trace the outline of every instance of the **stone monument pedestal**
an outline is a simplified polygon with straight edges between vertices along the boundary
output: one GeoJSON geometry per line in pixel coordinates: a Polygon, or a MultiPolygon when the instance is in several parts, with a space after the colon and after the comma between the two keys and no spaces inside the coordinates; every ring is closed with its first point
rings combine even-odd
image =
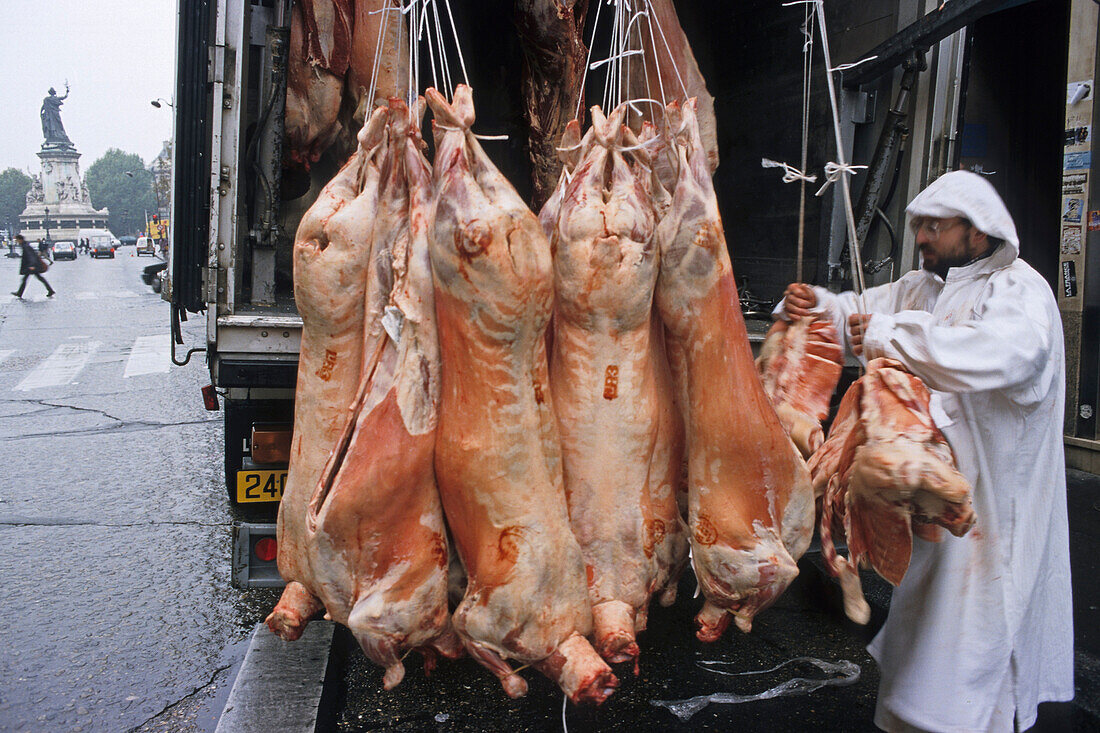
{"type": "Polygon", "coordinates": [[[90,230],[102,230],[103,235],[110,234],[107,230],[108,212],[106,208],[97,210],[90,204],[90,198],[79,169],[80,153],[70,144],[51,143],[47,142],[37,154],[41,161],[41,175],[33,177],[31,189],[26,198],[26,208],[19,218],[21,232],[30,243],[46,237],[46,210],[48,210],[50,240],[77,240],[83,236],[91,236],[90,230]]]}

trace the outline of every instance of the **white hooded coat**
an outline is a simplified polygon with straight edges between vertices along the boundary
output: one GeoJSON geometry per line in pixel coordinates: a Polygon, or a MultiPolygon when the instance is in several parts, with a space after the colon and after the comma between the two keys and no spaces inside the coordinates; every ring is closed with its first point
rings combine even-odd
{"type": "MultiPolygon", "coordinates": [[[[953,447],[961,471],[972,484],[977,524],[966,536],[933,543],[915,537],[911,563],[903,582],[894,590],[887,622],[868,648],[882,669],[876,723],[890,729],[898,720],[928,731],[1010,730],[1014,714],[1020,731],[1035,724],[1037,703],[1073,699],[1073,640],[1065,472],[1062,434],[1065,386],[1063,337],[1059,311],[1047,282],[1019,257],[1014,222],[990,183],[970,172],[952,172],[940,178],[915,198],[906,211],[911,216],[966,217],[980,230],[1005,241],[991,256],[948,271],[946,281],[926,270],[911,271],[897,281],[865,291],[865,312],[873,314],[864,336],[865,358],[883,356],[899,360],[932,390],[932,417],[953,447]]],[[[847,340],[847,318],[857,311],[857,297],[850,292],[837,295],[815,286],[818,302],[847,340]]]]}

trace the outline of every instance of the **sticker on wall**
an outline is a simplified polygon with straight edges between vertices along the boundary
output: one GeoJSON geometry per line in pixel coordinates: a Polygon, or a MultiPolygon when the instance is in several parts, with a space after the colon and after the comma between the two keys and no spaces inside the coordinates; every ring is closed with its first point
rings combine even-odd
{"type": "Polygon", "coordinates": [[[1062,192],[1062,196],[1083,195],[1086,189],[1088,178],[1088,173],[1063,174],[1062,192]]]}
{"type": "Polygon", "coordinates": [[[1060,251],[1062,255],[1075,255],[1080,254],[1082,234],[1080,226],[1062,226],[1062,233],[1060,251]]]}
{"type": "Polygon", "coordinates": [[[1064,146],[1083,145],[1089,143],[1091,136],[1091,125],[1084,125],[1080,126],[1068,128],[1064,131],[1064,138],[1063,142],[1064,146]]]}
{"type": "Polygon", "coordinates": [[[1077,280],[1075,270],[1075,263],[1072,261],[1062,261],[1063,296],[1067,298],[1071,298],[1077,296],[1077,280]]]}
{"type": "Polygon", "coordinates": [[[1091,151],[1086,151],[1082,152],[1064,153],[1064,170],[1090,169],[1091,165],[1091,151]]]}
{"type": "Polygon", "coordinates": [[[1100,210],[1094,210],[1089,212],[1088,217],[1088,231],[1096,231],[1100,230],[1100,210]]]}
{"type": "Polygon", "coordinates": [[[1093,98],[1093,80],[1088,80],[1067,83],[1067,106],[1070,107],[1093,98]]]}
{"type": "Polygon", "coordinates": [[[1064,198],[1062,217],[1063,222],[1072,223],[1080,223],[1082,219],[1083,203],[1083,198],[1064,198]]]}

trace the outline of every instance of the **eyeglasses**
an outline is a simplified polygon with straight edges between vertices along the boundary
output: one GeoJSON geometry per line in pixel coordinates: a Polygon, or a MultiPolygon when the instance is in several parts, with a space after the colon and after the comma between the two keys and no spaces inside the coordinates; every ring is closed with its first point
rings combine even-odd
{"type": "Polygon", "coordinates": [[[968,226],[972,226],[970,221],[961,217],[949,220],[945,219],[925,217],[915,217],[910,223],[910,227],[914,235],[922,231],[927,232],[929,240],[935,241],[946,231],[957,225],[962,224],[968,226]]]}

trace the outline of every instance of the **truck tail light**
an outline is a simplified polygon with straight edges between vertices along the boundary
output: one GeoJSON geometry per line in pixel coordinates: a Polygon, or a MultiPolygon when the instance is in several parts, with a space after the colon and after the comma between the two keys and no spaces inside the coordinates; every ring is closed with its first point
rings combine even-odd
{"type": "Polygon", "coordinates": [[[251,458],[254,463],[261,464],[284,464],[289,463],[291,448],[292,429],[288,426],[282,425],[258,425],[253,425],[251,440],[251,458]]]}
{"type": "Polygon", "coordinates": [[[256,542],[253,549],[254,553],[259,560],[263,562],[270,562],[275,560],[277,556],[277,542],[274,538],[268,537],[263,537],[256,542]]]}
{"type": "Polygon", "coordinates": [[[212,384],[202,387],[201,390],[205,409],[209,411],[215,411],[219,410],[219,405],[215,388],[212,384]]]}

